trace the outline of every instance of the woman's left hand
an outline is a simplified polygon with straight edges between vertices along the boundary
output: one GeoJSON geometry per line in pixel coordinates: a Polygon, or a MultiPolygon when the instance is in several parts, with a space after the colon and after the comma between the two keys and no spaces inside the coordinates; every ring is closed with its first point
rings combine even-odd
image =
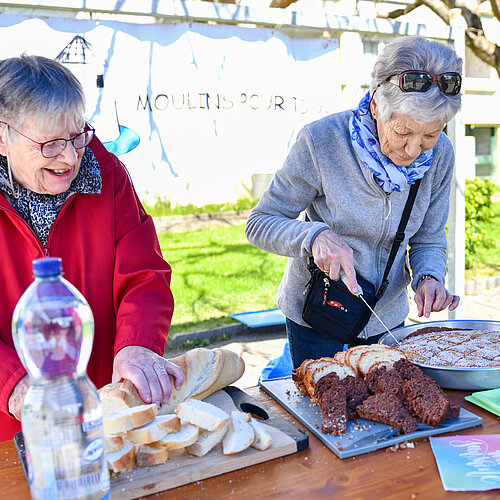
{"type": "Polygon", "coordinates": [[[155,352],[142,346],[126,346],[117,353],[114,359],[112,381],[114,383],[119,381],[124,378],[128,379],[135,385],[141,398],[147,403],[166,403],[169,401],[172,389],[169,374],[174,377],[174,385],[176,389],[180,388],[184,381],[184,375],[182,371],[178,366],[155,353],[155,352]]]}
{"type": "Polygon", "coordinates": [[[417,306],[419,317],[424,316],[428,318],[431,312],[436,312],[441,311],[448,307],[450,311],[454,310],[458,305],[461,297],[450,294],[443,284],[433,279],[420,281],[414,299],[417,306]]]}

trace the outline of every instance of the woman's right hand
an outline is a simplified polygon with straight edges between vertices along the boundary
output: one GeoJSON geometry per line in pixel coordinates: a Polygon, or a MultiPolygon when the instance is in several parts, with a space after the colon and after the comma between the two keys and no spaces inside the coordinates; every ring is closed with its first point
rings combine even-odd
{"type": "Polygon", "coordinates": [[[329,229],[320,232],[315,239],[312,246],[312,254],[316,265],[332,279],[336,280],[340,279],[340,271],[342,268],[347,278],[348,285],[352,293],[357,293],[359,286],[356,280],[356,273],[354,267],[353,251],[340,235],[329,229]]]}

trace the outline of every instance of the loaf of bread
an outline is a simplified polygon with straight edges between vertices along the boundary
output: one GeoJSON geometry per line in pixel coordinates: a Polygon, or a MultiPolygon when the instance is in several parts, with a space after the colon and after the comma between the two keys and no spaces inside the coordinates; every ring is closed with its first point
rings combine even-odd
{"type": "MultiPolygon", "coordinates": [[[[189,398],[202,399],[227,386],[239,379],[244,371],[244,363],[241,357],[232,351],[221,348],[212,349],[200,348],[194,348],[179,356],[168,360],[181,368],[184,374],[185,379],[180,389],[176,389],[172,378],[172,392],[169,402],[162,405],[158,410],[158,414],[173,414],[179,403],[189,398]]],[[[105,414],[125,408],[145,404],[140,398],[134,385],[128,379],[120,383],[108,384],[98,391],[105,414]]]]}
{"type": "Polygon", "coordinates": [[[178,391],[173,387],[169,403],[163,404],[159,412],[161,414],[172,413],[176,410],[179,403],[189,398],[193,398],[201,400],[236,381],[244,374],[244,363],[242,358],[232,351],[221,348],[212,349],[194,348],[178,357],[169,359],[169,361],[179,366],[186,377],[184,383],[178,391]]]}

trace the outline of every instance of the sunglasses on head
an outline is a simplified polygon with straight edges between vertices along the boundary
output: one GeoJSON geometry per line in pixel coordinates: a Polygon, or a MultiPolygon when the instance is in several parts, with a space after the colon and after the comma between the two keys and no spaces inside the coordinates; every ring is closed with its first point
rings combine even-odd
{"type": "Polygon", "coordinates": [[[434,75],[425,71],[413,70],[409,70],[397,75],[393,75],[387,80],[397,86],[404,92],[427,92],[435,82],[436,82],[443,94],[452,96],[459,94],[461,87],[461,75],[454,72],[448,72],[438,75],[434,75]]]}

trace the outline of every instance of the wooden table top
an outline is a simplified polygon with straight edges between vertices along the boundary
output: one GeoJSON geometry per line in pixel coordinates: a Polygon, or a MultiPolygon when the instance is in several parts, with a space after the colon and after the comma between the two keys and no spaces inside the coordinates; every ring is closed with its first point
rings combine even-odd
{"type": "MultiPolygon", "coordinates": [[[[414,441],[415,447],[392,452],[385,449],[346,459],[340,459],[311,434],[309,434],[310,447],[300,452],[149,496],[149,498],[174,500],[181,499],[277,498],[298,499],[355,499],[380,498],[385,500],[396,499],[461,499],[472,498],[476,500],[498,498],[500,491],[478,492],[444,492],[428,437],[414,441]]],[[[0,498],[20,500],[30,500],[29,491],[13,441],[0,443],[0,498]]],[[[454,403],[482,417],[484,425],[463,430],[459,434],[498,434],[500,430],[500,418],[462,399],[467,393],[460,391],[446,391],[454,403]]],[[[253,397],[282,416],[293,421],[299,427],[303,426],[259,388],[251,388],[246,391],[253,397]]]]}

